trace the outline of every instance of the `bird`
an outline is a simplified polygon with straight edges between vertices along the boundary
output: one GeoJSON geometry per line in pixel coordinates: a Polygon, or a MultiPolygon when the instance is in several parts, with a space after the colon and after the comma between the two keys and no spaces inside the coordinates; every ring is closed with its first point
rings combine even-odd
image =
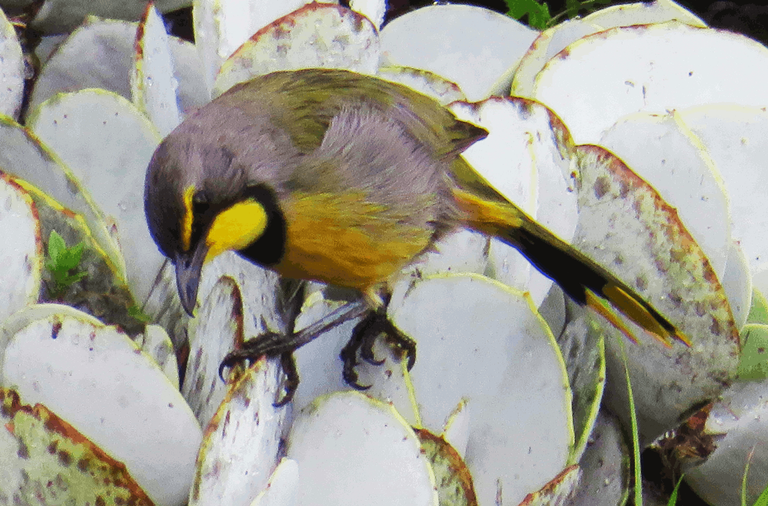
{"type": "MultiPolygon", "coordinates": [[[[383,314],[387,284],[403,269],[434,248],[439,239],[462,226],[496,238],[518,249],[537,269],[557,283],[573,301],[591,307],[620,327],[600,299],[606,301],[668,347],[674,339],[690,345],[688,338],[624,282],[542,226],[499,193],[459,155],[489,134],[486,130],[456,118],[453,113],[433,99],[403,85],[346,70],[314,68],[270,73],[238,84],[189,116],[159,144],[146,170],[144,205],[149,230],[160,251],[174,263],[178,293],[184,309],[193,316],[203,264],[225,251],[234,251],[245,259],[292,279],[318,281],[359,291],[372,314],[383,314]]],[[[370,339],[357,337],[346,349],[344,378],[354,384],[357,348],[366,360],[373,361],[370,339]]],[[[269,346],[280,338],[269,335],[244,356],[277,349],[283,355],[292,347],[269,346]]],[[[380,329],[371,318],[359,326],[361,330],[380,329]]],[[[401,342],[407,350],[414,346],[405,338],[401,342]]]]}

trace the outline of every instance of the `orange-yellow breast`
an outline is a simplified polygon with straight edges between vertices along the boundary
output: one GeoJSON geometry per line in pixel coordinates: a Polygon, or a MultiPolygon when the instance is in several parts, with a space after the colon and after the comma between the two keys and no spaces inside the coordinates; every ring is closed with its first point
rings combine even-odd
{"type": "Polygon", "coordinates": [[[378,284],[386,281],[430,245],[433,233],[430,227],[421,227],[407,224],[407,217],[394,215],[386,205],[364,201],[364,195],[357,193],[340,196],[329,194],[294,194],[291,199],[281,202],[287,225],[287,234],[285,254],[281,262],[273,268],[286,277],[312,279],[336,285],[354,288],[364,291],[378,284]]]}

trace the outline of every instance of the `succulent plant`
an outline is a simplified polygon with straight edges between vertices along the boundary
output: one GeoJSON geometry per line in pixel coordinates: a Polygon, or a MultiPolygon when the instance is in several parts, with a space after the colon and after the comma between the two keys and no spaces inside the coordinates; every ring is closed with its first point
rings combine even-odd
{"type": "MultiPolygon", "coordinates": [[[[385,1],[352,1],[351,7],[300,1],[194,0],[195,45],[168,34],[158,9],[173,10],[184,2],[101,2],[102,11],[86,10],[93,2],[44,1],[29,24],[45,35],[36,50],[41,72],[25,85],[23,48],[10,21],[0,12],[0,193],[0,229],[9,239],[0,243],[0,400],[0,504],[441,504],[623,504],[632,485],[628,468],[630,411],[636,409],[640,442],[673,452],[691,487],[713,505],[741,504],[743,468],[750,462],[746,496],[751,502],[768,486],[765,415],[767,302],[765,172],[768,48],[743,36],[710,28],[671,0],[610,7],[539,32],[503,15],[468,5],[435,5],[415,10],[385,24],[385,1]],[[300,290],[230,252],[204,267],[197,317],[189,318],[180,306],[171,269],[148,234],[142,207],[145,168],[158,142],[185,117],[238,82],[269,72],[310,67],[344,68],[403,83],[442,102],[460,118],[487,128],[490,134],[463,155],[500,192],[563,238],[626,281],[691,337],[692,347],[663,347],[627,321],[622,326],[640,345],[622,345],[621,332],[606,319],[573,305],[514,249],[467,230],[448,236],[395,281],[387,317],[418,343],[418,362],[410,373],[398,352],[379,339],[373,351],[383,365],[362,364],[359,373],[367,393],[351,392],[342,382],[338,355],[355,322],[345,323],[295,353],[302,382],[291,404],[275,407],[283,388],[280,360],[261,359],[219,378],[219,364],[228,352],[265,331],[282,334],[308,326],[337,308],[350,295],[314,282],[300,290]],[[691,440],[707,440],[706,452],[685,453],[691,440]]],[[[5,1],[0,6],[13,13],[25,2],[5,1]]]]}

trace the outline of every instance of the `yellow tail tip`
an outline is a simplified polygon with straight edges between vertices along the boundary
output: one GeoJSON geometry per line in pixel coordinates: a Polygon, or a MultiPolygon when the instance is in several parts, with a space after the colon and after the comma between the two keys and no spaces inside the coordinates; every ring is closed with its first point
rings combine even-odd
{"type": "Polygon", "coordinates": [[[691,341],[685,334],[678,330],[676,330],[674,334],[674,337],[679,341],[683,343],[688,347],[692,347],[692,343],[691,341]]]}
{"type": "Polygon", "coordinates": [[[600,298],[595,295],[592,291],[586,290],[586,305],[589,307],[601,316],[624,335],[628,339],[634,344],[640,344],[636,338],[618,317],[608,308],[603,304],[600,298]]]}
{"type": "MultiPolygon", "coordinates": [[[[618,287],[611,287],[606,294],[609,301],[664,346],[672,349],[672,338],[679,340],[687,346],[691,347],[691,341],[680,331],[669,332],[630,296],[625,291],[618,287]]],[[[586,304],[617,329],[634,344],[638,344],[638,340],[630,330],[612,310],[606,306],[602,299],[589,289],[586,293],[586,304]]]]}

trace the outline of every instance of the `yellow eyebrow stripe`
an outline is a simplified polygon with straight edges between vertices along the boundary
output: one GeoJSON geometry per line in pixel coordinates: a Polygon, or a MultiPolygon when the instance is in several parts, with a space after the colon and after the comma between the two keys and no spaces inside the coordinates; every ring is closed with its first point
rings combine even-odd
{"type": "Polygon", "coordinates": [[[213,221],[206,237],[206,243],[208,250],[206,257],[206,262],[225,251],[242,249],[250,245],[262,235],[267,226],[268,216],[262,204],[253,199],[248,199],[235,204],[218,214],[213,221]]]}
{"type": "Polygon", "coordinates": [[[185,189],[183,196],[184,213],[181,224],[181,240],[183,251],[188,252],[191,246],[191,239],[193,219],[194,219],[193,212],[193,197],[195,190],[195,186],[190,186],[185,189]]]}

